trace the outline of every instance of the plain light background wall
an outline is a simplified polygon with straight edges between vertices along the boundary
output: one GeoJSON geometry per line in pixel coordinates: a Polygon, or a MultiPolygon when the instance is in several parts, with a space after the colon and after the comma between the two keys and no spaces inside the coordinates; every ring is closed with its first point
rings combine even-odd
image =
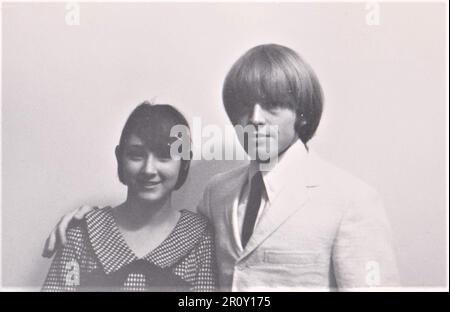
{"type": "MultiPolygon", "coordinates": [[[[365,3],[329,4],[243,4],[161,4],[80,4],[80,26],[68,26],[65,22],[65,4],[16,4],[3,4],[2,115],[2,283],[4,287],[40,287],[51,261],[40,256],[46,235],[64,213],[85,203],[102,205],[119,203],[125,197],[125,189],[117,180],[114,149],[127,116],[136,105],[146,99],[168,102],[178,107],[190,119],[198,115],[204,124],[227,125],[228,121],[221,102],[221,87],[227,71],[234,61],[249,48],[261,43],[279,43],[297,50],[315,69],[325,92],[325,116],[311,146],[324,158],[362,178],[381,192],[393,227],[402,281],[405,286],[444,286],[448,275],[446,265],[446,239],[445,163],[445,66],[445,4],[380,4],[380,25],[372,27],[366,23],[365,3]]],[[[181,208],[194,209],[207,180],[212,174],[236,166],[234,162],[214,162],[196,161],[193,166],[188,184],[174,199],[181,208]]]]}

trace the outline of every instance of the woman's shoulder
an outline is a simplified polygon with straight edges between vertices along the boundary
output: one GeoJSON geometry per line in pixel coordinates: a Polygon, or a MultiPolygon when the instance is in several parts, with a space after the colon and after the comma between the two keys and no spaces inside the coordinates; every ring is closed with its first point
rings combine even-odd
{"type": "Polygon", "coordinates": [[[74,224],[68,229],[67,234],[67,240],[68,244],[77,245],[75,246],[80,247],[90,241],[90,233],[94,229],[107,223],[110,219],[110,213],[111,207],[106,207],[101,209],[94,209],[85,215],[83,219],[79,221],[74,221],[74,224]]]}
{"type": "Polygon", "coordinates": [[[110,218],[111,214],[113,208],[111,206],[107,206],[103,208],[98,208],[96,207],[94,208],[86,214],[84,218],[86,221],[86,222],[98,220],[99,222],[110,218]]]}
{"type": "Polygon", "coordinates": [[[210,224],[209,220],[203,215],[197,212],[191,211],[192,210],[182,209],[184,210],[180,210],[181,216],[180,220],[185,219],[185,222],[191,223],[194,226],[204,227],[208,227],[210,224]]]}
{"type": "Polygon", "coordinates": [[[193,239],[195,238],[199,240],[205,236],[209,236],[213,234],[213,230],[209,220],[203,215],[199,213],[184,209],[180,211],[181,215],[179,223],[180,227],[184,230],[185,233],[189,233],[190,238],[193,239]]]}
{"type": "Polygon", "coordinates": [[[178,244],[181,244],[180,249],[184,249],[185,254],[194,252],[197,256],[199,251],[201,254],[213,252],[214,247],[214,231],[209,221],[206,217],[199,213],[188,210],[180,210],[181,215],[177,230],[178,244]]]}
{"type": "Polygon", "coordinates": [[[68,250],[72,250],[72,252],[79,253],[84,250],[88,242],[88,238],[86,224],[83,219],[80,221],[75,221],[75,223],[68,228],[66,235],[66,242],[65,246],[68,250]]]}

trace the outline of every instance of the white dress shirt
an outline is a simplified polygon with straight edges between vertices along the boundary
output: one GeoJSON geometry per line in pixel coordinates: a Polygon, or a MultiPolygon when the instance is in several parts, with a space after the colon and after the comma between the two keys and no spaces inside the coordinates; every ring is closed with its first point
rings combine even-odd
{"type": "MultiPolygon", "coordinates": [[[[286,181],[286,173],[296,164],[293,162],[300,162],[308,153],[303,143],[299,140],[298,140],[293,144],[279,157],[277,162],[270,166],[265,165],[263,170],[261,171],[265,188],[262,196],[260,206],[254,227],[256,228],[264,213],[269,207],[285,184],[286,183],[293,183],[296,181],[286,181]]],[[[243,251],[241,240],[241,236],[250,190],[250,182],[255,174],[260,171],[260,167],[259,163],[255,161],[251,161],[248,171],[247,180],[242,189],[239,196],[234,199],[233,206],[233,223],[238,225],[238,227],[234,227],[233,232],[240,251],[243,251]]]]}

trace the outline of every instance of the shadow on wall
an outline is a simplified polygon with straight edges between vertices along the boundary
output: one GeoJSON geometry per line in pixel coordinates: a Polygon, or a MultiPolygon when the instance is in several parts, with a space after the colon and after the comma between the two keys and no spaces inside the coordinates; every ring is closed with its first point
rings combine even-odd
{"type": "Polygon", "coordinates": [[[196,211],[196,208],[202,197],[203,191],[210,179],[216,174],[230,170],[248,163],[247,161],[220,160],[213,160],[209,161],[203,160],[196,160],[192,161],[190,170],[187,181],[183,187],[174,193],[173,200],[173,205],[178,209],[186,209],[196,211]]]}

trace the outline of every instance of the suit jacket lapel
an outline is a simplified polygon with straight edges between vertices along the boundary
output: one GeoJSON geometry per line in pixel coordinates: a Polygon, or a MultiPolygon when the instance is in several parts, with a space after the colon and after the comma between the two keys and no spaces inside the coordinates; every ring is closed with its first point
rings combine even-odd
{"type": "Polygon", "coordinates": [[[284,177],[286,182],[283,187],[267,209],[264,210],[260,220],[256,226],[252,235],[246,247],[240,257],[240,259],[244,258],[252,252],[279,227],[308,202],[308,188],[313,185],[311,177],[311,172],[315,171],[312,167],[314,162],[311,159],[311,155],[307,155],[304,160],[294,167],[284,172],[284,177]]]}
{"type": "Polygon", "coordinates": [[[239,231],[239,225],[235,219],[233,215],[233,207],[235,203],[234,201],[239,198],[240,192],[242,190],[243,186],[247,179],[248,175],[248,166],[241,169],[236,177],[230,180],[230,183],[225,184],[222,191],[223,197],[219,200],[220,210],[223,213],[222,220],[226,220],[225,229],[227,229],[228,233],[226,233],[227,239],[231,242],[232,248],[235,258],[236,258],[240,255],[239,246],[240,242],[239,241],[240,237],[235,235],[236,231],[239,231]]]}
{"type": "Polygon", "coordinates": [[[252,235],[240,258],[244,258],[256,248],[266,239],[293,214],[298,210],[304,206],[308,199],[308,193],[305,186],[296,184],[297,185],[290,185],[283,189],[268,209],[264,211],[260,221],[256,226],[252,235]]]}

